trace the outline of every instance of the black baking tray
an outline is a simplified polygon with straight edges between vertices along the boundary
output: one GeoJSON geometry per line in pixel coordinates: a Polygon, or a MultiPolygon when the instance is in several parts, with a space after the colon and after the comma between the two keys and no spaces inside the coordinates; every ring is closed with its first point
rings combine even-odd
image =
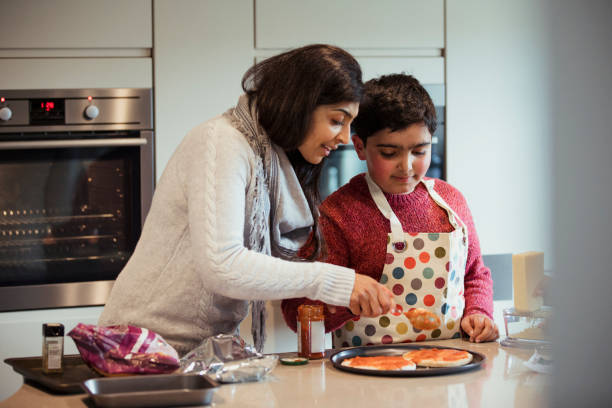
{"type": "Polygon", "coordinates": [[[382,345],[355,347],[338,351],[330,356],[330,360],[335,368],[347,372],[366,375],[383,376],[412,377],[454,374],[479,368],[486,358],[483,354],[468,350],[458,348],[439,346],[431,346],[412,344],[392,344],[388,345],[382,345]],[[344,359],[359,356],[390,356],[401,355],[409,351],[425,348],[452,349],[456,350],[467,351],[473,355],[472,361],[466,365],[455,367],[418,367],[414,370],[375,370],[356,368],[345,366],[341,364],[344,359]]]}
{"type": "Polygon", "coordinates": [[[190,373],[191,374],[161,374],[155,375],[97,378],[86,380],[82,385],[97,407],[109,408],[122,407],[141,407],[198,406],[211,404],[214,391],[220,386],[217,382],[207,376],[190,373]]]}
{"type": "Polygon", "coordinates": [[[89,379],[101,376],[88,367],[79,354],[74,355],[65,355],[63,358],[63,372],[55,374],[47,374],[42,372],[42,356],[34,357],[10,358],[4,360],[5,363],[12,366],[15,371],[23,376],[25,380],[41,385],[53,392],[65,394],[83,393],[85,391],[81,387],[82,382],[89,379]]]}

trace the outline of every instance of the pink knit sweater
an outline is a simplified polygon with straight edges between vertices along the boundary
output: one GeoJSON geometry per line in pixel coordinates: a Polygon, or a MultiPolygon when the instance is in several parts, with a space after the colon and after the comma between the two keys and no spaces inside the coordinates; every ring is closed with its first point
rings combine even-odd
{"type": "MultiPolygon", "coordinates": [[[[321,229],[328,247],[328,257],[325,262],[352,268],[358,273],[367,275],[378,281],[382,274],[385,259],[387,235],[390,231],[389,221],[382,215],[371,198],[364,175],[360,174],[351,179],[350,182],[328,197],[320,207],[320,221],[321,229]]],[[[492,317],[493,307],[492,294],[492,282],[489,269],[483,264],[478,237],[470,211],[463,195],[456,188],[441,180],[435,179],[435,189],[457,214],[468,228],[469,241],[464,284],[465,307],[464,316],[479,313],[492,317]]],[[[433,201],[424,185],[420,182],[413,192],[408,194],[384,194],[402,224],[405,232],[450,232],[454,229],[449,223],[447,213],[433,201]]],[[[284,318],[290,328],[296,332],[297,307],[304,303],[314,304],[321,303],[303,298],[283,300],[281,305],[284,318]]],[[[341,327],[345,322],[354,317],[348,308],[337,308],[335,315],[325,311],[325,321],[326,331],[331,331],[341,327]]],[[[302,250],[308,253],[308,245],[302,250]]]]}

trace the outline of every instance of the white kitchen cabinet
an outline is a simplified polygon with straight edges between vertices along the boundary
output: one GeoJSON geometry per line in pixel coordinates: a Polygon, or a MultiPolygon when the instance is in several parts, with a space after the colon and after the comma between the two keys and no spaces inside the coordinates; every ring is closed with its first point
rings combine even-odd
{"type": "MultiPolygon", "coordinates": [[[[445,80],[444,57],[420,56],[384,56],[374,55],[370,52],[364,52],[360,50],[356,50],[351,53],[360,64],[362,71],[362,77],[364,82],[382,75],[386,75],[396,73],[403,73],[413,75],[423,84],[444,84],[445,80]]],[[[276,53],[268,52],[263,56],[256,57],[256,62],[260,62],[266,58],[282,52],[278,49],[276,53]]]]}
{"type": "Polygon", "coordinates": [[[555,206],[551,180],[555,179],[551,168],[555,143],[554,120],[550,115],[551,98],[550,77],[556,68],[550,64],[549,52],[550,3],[525,0],[491,2],[487,0],[446,0],[446,21],[447,41],[445,57],[446,61],[446,134],[447,180],[461,191],[468,201],[476,225],[482,253],[516,253],[531,250],[545,251],[546,269],[555,269],[550,263],[553,259],[552,210],[555,206]]]}
{"type": "Polygon", "coordinates": [[[152,58],[0,58],[0,89],[54,89],[97,88],[151,88],[153,83],[152,74],[152,58]]]}
{"type": "Polygon", "coordinates": [[[151,0],[107,0],[103,1],[87,0],[8,0],[2,2],[0,13],[0,49],[89,48],[152,48],[152,7],[151,0]]]}
{"type": "Polygon", "coordinates": [[[242,92],[241,81],[243,74],[254,63],[253,42],[253,10],[252,1],[240,0],[213,1],[183,0],[179,2],[171,0],[156,0],[154,4],[155,34],[154,52],[156,155],[157,178],[161,176],[168,160],[186,133],[197,124],[221,114],[236,103],[242,92]]]}
{"type": "Polygon", "coordinates": [[[393,48],[425,48],[440,49],[444,48],[444,0],[381,0],[377,1],[363,0],[311,0],[307,1],[293,0],[255,0],[255,48],[290,48],[312,43],[330,43],[346,48],[388,49],[393,48]]]}
{"type": "Polygon", "coordinates": [[[363,80],[364,82],[370,79],[393,73],[403,73],[412,75],[424,84],[444,84],[444,58],[440,57],[383,57],[361,56],[357,53],[354,54],[362,69],[363,80]]]}

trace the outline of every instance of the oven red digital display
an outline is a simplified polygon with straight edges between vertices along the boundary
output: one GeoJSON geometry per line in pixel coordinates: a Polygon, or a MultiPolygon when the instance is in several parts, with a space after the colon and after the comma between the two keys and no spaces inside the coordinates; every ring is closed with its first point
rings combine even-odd
{"type": "Polygon", "coordinates": [[[41,109],[45,111],[46,112],[50,112],[55,109],[55,103],[52,101],[44,101],[46,102],[41,102],[41,109]]]}
{"type": "Polygon", "coordinates": [[[30,99],[30,124],[39,125],[43,125],[64,124],[65,120],[65,103],[64,99],[30,99]]]}

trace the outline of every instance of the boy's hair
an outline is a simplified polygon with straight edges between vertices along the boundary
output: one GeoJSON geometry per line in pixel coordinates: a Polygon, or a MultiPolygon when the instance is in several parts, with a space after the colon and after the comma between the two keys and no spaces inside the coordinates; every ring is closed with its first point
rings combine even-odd
{"type": "Polygon", "coordinates": [[[415,123],[424,123],[433,136],[437,125],[435,107],[429,95],[417,79],[410,75],[400,74],[392,74],[370,80],[364,84],[364,95],[359,108],[359,113],[352,124],[353,131],[358,135],[365,145],[368,137],[380,130],[389,128],[392,132],[404,129],[415,123]]]}

